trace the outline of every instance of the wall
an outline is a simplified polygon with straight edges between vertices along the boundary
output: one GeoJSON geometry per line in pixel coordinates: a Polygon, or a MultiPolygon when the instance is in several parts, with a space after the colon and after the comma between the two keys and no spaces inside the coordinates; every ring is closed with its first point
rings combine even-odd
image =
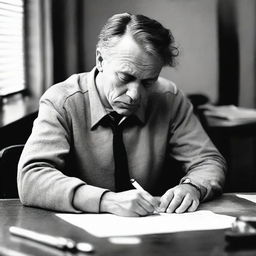
{"type": "Polygon", "coordinates": [[[156,19],[172,31],[180,50],[180,56],[178,60],[178,65],[175,69],[165,68],[162,73],[163,76],[172,80],[186,93],[203,93],[210,97],[211,101],[215,102],[217,98],[218,70],[217,63],[218,59],[217,42],[216,0],[129,0],[93,0],[95,1],[84,0],[84,29],[86,30],[85,47],[85,55],[84,57],[87,69],[91,69],[95,63],[95,45],[97,41],[97,36],[101,28],[107,19],[114,14],[122,12],[140,13],[156,19]]]}
{"type": "Polygon", "coordinates": [[[236,0],[237,4],[238,16],[238,31],[240,46],[240,94],[239,100],[240,106],[247,107],[256,107],[256,87],[255,83],[256,79],[256,41],[256,27],[256,0],[244,0],[242,1],[236,0]]]}

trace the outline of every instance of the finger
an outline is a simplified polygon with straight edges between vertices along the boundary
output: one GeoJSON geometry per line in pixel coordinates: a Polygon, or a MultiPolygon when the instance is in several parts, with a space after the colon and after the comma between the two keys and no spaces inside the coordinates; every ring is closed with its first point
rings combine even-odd
{"type": "Polygon", "coordinates": [[[142,209],[143,207],[144,212],[140,214],[142,216],[149,215],[153,213],[154,212],[154,208],[144,200],[145,201],[138,201],[138,205],[139,204],[142,209]]]}
{"type": "Polygon", "coordinates": [[[127,217],[138,217],[140,216],[137,212],[133,211],[123,210],[121,211],[115,211],[115,214],[120,216],[127,217]]]}
{"type": "Polygon", "coordinates": [[[148,213],[152,213],[153,212],[155,208],[146,200],[144,198],[140,198],[142,199],[139,201],[139,203],[148,213]]]}
{"type": "Polygon", "coordinates": [[[196,210],[198,208],[199,204],[199,200],[193,200],[192,204],[191,205],[187,210],[188,212],[192,212],[196,210]]]}
{"type": "Polygon", "coordinates": [[[175,194],[166,211],[168,213],[173,213],[182,202],[184,197],[184,195],[180,194],[175,194]]]}
{"type": "Polygon", "coordinates": [[[178,213],[182,213],[188,210],[188,208],[192,205],[193,201],[190,195],[188,193],[183,199],[182,203],[180,204],[178,208],[176,208],[175,212],[178,213]]]}
{"type": "Polygon", "coordinates": [[[139,198],[138,197],[138,202],[147,212],[149,214],[153,213],[155,211],[156,207],[154,207],[155,201],[157,201],[157,199],[156,199],[149,194],[149,193],[145,191],[145,192],[143,191],[138,194],[139,198]]]}
{"type": "Polygon", "coordinates": [[[145,216],[148,215],[148,211],[142,206],[140,201],[137,201],[137,204],[134,210],[135,210],[136,213],[141,216],[145,216]]]}
{"type": "Polygon", "coordinates": [[[173,190],[169,190],[161,197],[160,202],[160,206],[158,207],[158,211],[161,212],[166,212],[167,208],[169,205],[174,196],[173,190]]]}
{"type": "Polygon", "coordinates": [[[150,212],[152,212],[157,209],[157,208],[159,204],[159,200],[151,195],[147,192],[143,193],[141,193],[141,195],[143,199],[143,205],[145,205],[146,209],[150,212]]]}

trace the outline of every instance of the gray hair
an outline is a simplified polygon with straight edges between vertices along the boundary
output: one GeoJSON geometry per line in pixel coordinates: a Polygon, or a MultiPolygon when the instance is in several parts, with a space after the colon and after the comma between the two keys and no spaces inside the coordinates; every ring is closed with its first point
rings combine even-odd
{"type": "Polygon", "coordinates": [[[106,49],[110,50],[127,31],[129,31],[136,42],[140,44],[146,52],[154,56],[159,56],[162,60],[164,65],[174,67],[175,65],[175,59],[179,53],[178,48],[174,44],[174,38],[170,30],[165,28],[157,21],[153,19],[147,17],[143,15],[135,15],[127,13],[120,14],[116,14],[109,18],[106,23],[103,27],[99,35],[99,40],[96,46],[101,49],[106,49]]]}

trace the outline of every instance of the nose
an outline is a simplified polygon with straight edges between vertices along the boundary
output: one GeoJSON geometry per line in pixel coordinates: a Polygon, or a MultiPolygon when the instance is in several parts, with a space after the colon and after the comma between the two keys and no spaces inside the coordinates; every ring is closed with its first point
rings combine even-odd
{"type": "Polygon", "coordinates": [[[140,87],[140,86],[136,84],[134,85],[129,87],[126,93],[127,97],[128,95],[131,100],[131,103],[133,103],[139,100],[141,96],[140,87]]]}

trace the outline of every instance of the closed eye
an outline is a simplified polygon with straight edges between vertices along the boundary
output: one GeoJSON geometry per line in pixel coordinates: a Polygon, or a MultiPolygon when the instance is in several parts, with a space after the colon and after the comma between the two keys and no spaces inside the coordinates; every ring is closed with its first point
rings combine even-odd
{"type": "Polygon", "coordinates": [[[135,78],[134,76],[124,73],[117,73],[117,75],[120,81],[126,83],[133,81],[135,78]]]}
{"type": "Polygon", "coordinates": [[[155,79],[150,79],[142,80],[142,85],[147,88],[153,85],[157,80],[157,78],[153,78],[155,79]]]}

